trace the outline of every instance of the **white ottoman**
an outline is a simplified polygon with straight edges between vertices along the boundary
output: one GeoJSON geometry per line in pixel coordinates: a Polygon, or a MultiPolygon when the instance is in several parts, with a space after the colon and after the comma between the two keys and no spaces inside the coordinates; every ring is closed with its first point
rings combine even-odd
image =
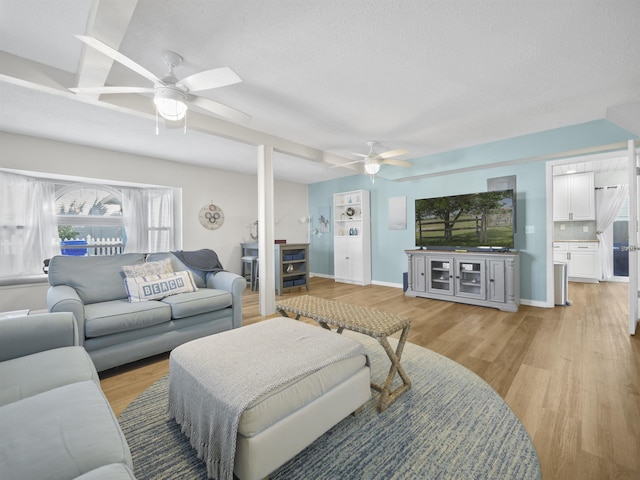
{"type": "Polygon", "coordinates": [[[369,366],[364,349],[357,341],[314,326],[286,318],[275,318],[263,322],[192,341],[175,348],[170,357],[169,413],[178,422],[207,467],[210,475],[221,479],[232,478],[233,473],[242,480],[263,478],[290,459],[341,420],[359,408],[371,398],[369,366]]]}

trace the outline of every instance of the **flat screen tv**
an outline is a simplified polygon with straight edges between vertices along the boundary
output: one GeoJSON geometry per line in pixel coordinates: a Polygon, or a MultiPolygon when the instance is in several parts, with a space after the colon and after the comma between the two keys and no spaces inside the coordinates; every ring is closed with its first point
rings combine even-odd
{"type": "Polygon", "coordinates": [[[415,199],[415,219],[416,247],[450,249],[487,249],[506,250],[514,248],[514,205],[513,190],[494,191],[441,197],[415,199]]]}

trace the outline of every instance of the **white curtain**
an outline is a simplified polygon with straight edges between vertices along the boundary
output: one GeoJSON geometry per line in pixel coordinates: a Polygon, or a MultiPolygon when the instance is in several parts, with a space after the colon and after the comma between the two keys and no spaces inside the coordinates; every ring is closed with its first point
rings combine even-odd
{"type": "Polygon", "coordinates": [[[21,275],[43,274],[43,261],[60,252],[55,211],[55,184],[31,177],[4,172],[0,172],[0,276],[5,277],[21,275]]]}
{"type": "Polygon", "coordinates": [[[596,190],[596,225],[597,235],[599,242],[599,254],[601,266],[600,280],[610,280],[613,276],[612,249],[613,245],[609,245],[604,232],[613,222],[617,215],[619,210],[628,194],[628,185],[618,185],[614,186],[600,188],[596,190]]]}
{"type": "Polygon", "coordinates": [[[149,252],[168,251],[175,250],[175,245],[173,231],[173,225],[174,221],[173,216],[173,193],[171,189],[163,188],[157,188],[155,189],[145,189],[145,195],[147,199],[148,210],[149,214],[148,218],[149,230],[149,252]]]}
{"type": "Polygon", "coordinates": [[[123,196],[123,210],[126,240],[125,251],[146,253],[175,250],[175,245],[173,231],[173,193],[171,189],[161,188],[138,189],[134,188],[121,188],[123,196]]]}
{"type": "Polygon", "coordinates": [[[148,221],[147,223],[148,213],[147,204],[144,197],[143,190],[134,188],[121,188],[123,199],[122,207],[125,232],[125,253],[138,252],[145,253],[149,252],[148,231],[148,221]]]}

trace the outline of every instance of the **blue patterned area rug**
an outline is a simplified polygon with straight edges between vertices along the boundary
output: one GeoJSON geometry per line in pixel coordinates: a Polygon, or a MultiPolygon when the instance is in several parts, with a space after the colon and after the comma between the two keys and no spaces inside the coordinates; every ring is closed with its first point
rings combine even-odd
{"type": "MultiPolygon", "coordinates": [[[[375,409],[378,397],[376,391],[361,413],[347,417],[295,457],[270,475],[272,480],[317,479],[465,479],[541,479],[541,473],[536,451],[526,430],[501,397],[485,382],[466,368],[431,351],[407,342],[401,362],[412,382],[412,388],[381,414],[375,409]]],[[[167,376],[154,384],[129,405],[119,418],[120,423],[131,448],[136,478],[140,480],[177,479],[207,479],[206,467],[198,458],[180,429],[166,414],[168,381],[167,376]]],[[[370,356],[373,380],[380,384],[384,382],[390,363],[381,346],[372,338],[349,332],[344,332],[363,342],[370,356]]]]}

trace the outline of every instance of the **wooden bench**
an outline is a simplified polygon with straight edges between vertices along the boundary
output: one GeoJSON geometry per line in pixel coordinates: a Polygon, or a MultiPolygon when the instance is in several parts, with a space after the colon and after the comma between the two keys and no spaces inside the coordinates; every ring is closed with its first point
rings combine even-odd
{"type": "Polygon", "coordinates": [[[337,328],[337,333],[341,333],[345,329],[361,333],[375,338],[383,347],[391,362],[391,366],[384,385],[371,382],[371,387],[380,392],[378,407],[379,412],[384,411],[402,394],[411,388],[411,382],[400,363],[403,350],[412,321],[407,317],[397,315],[371,308],[352,305],[307,295],[279,300],[276,304],[276,308],[283,316],[288,317],[287,312],[294,313],[297,320],[302,316],[316,321],[323,327],[330,330],[332,325],[337,328]],[[398,344],[394,352],[387,338],[402,329],[398,344]],[[391,391],[392,381],[397,373],[402,380],[402,385],[391,391]]]}

